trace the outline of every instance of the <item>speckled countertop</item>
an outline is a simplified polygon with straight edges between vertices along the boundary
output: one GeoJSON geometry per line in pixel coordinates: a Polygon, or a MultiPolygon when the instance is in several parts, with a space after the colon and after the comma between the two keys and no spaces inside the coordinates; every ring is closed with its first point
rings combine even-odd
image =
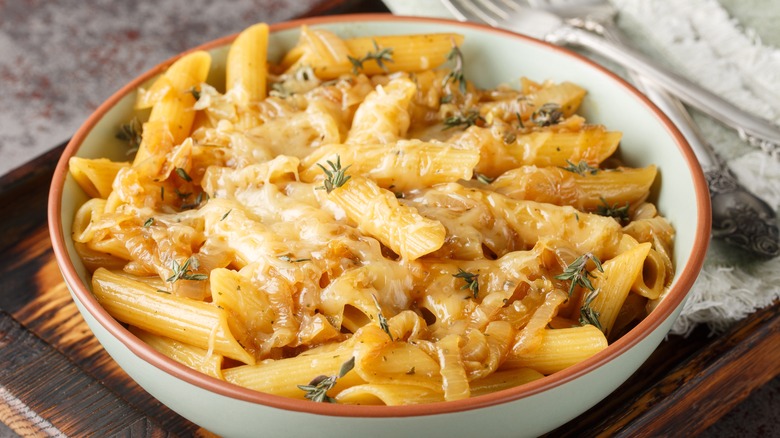
{"type": "MultiPolygon", "coordinates": [[[[0,176],[68,139],[98,105],[133,77],[181,51],[222,36],[234,33],[257,21],[275,22],[301,15],[325,0],[235,0],[228,2],[197,0],[134,1],[102,0],[0,0],[0,140],[0,176]]],[[[776,379],[759,390],[705,433],[707,437],[730,436],[779,436],[780,379],[776,379]]],[[[762,8],[755,8],[756,1],[722,1],[732,14],[760,28],[777,28],[775,24],[765,22],[771,17],[777,17],[780,4],[777,0],[761,1],[762,8]],[[775,14],[765,14],[767,5],[775,9],[775,14]]],[[[780,43],[780,30],[769,36],[771,44],[780,43]]],[[[14,435],[0,423],[0,437],[14,435]]]]}
{"type": "Polygon", "coordinates": [[[0,142],[0,176],[68,139],[99,104],[132,78],[179,52],[219,37],[237,32],[251,24],[261,21],[275,22],[301,15],[323,0],[236,0],[228,2],[197,0],[135,1],[90,0],[0,0],[0,142]]]}

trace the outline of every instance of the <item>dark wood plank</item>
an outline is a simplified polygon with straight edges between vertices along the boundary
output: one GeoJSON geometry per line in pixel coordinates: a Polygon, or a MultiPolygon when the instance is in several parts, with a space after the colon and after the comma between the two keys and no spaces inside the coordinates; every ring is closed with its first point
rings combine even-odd
{"type": "Polygon", "coordinates": [[[780,350],[771,346],[780,344],[780,302],[750,316],[719,337],[712,338],[704,327],[700,327],[688,338],[673,335],[666,339],[636,373],[602,402],[562,427],[550,433],[549,437],[674,436],[681,434],[691,436],[700,433],[741,402],[751,392],[780,374],[780,350]]]}
{"type": "Polygon", "coordinates": [[[754,390],[780,374],[780,301],[771,306],[758,312],[723,336],[715,340],[676,368],[638,398],[632,407],[641,414],[628,424],[613,424],[612,429],[620,431],[615,436],[627,437],[642,436],[672,436],[682,430],[692,434],[701,433],[743,400],[754,390]]]}
{"type": "Polygon", "coordinates": [[[76,365],[17,322],[7,312],[0,312],[0,398],[0,420],[21,436],[31,433],[62,434],[66,436],[107,436],[120,433],[136,437],[149,437],[172,436],[164,428],[157,424],[95,379],[88,376],[76,365]]]}

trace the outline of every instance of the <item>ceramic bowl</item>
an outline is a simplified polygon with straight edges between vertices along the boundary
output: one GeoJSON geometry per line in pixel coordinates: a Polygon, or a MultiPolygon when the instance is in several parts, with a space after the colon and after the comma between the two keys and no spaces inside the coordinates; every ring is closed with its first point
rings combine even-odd
{"type": "MultiPolygon", "coordinates": [[[[422,436],[462,437],[483,436],[536,436],[564,424],[608,396],[642,364],[667,334],[700,270],[710,237],[710,208],[706,181],[691,149],[666,117],[638,92],[614,74],[569,51],[505,31],[445,20],[372,15],[356,15],[315,18],[272,25],[269,57],[277,57],[296,43],[300,25],[321,26],[344,36],[438,32],[457,32],[465,35],[466,76],[482,87],[515,82],[523,75],[536,80],[573,81],[589,91],[580,112],[592,121],[623,132],[621,158],[629,165],[637,167],[653,163],[659,167],[660,182],[656,196],[658,209],[677,228],[674,252],[677,273],[667,297],[644,321],[600,353],[563,371],[522,386],[466,400],[410,406],[349,406],[290,399],[251,391],[205,376],[163,356],[136,338],[101,307],[90,292],[89,274],[75,252],[70,233],[75,211],[87,198],[66,171],[70,156],[124,158],[126,146],[114,139],[115,128],[130,118],[136,90],[172,63],[172,59],[136,78],[102,104],[75,134],[60,160],[52,184],[49,205],[49,220],[53,246],[62,274],[83,317],[105,349],[128,374],[157,399],[191,421],[215,433],[226,436],[370,436],[375,437],[422,436]]],[[[202,46],[213,55],[212,77],[224,75],[226,50],[233,37],[227,37],[202,46]]]]}

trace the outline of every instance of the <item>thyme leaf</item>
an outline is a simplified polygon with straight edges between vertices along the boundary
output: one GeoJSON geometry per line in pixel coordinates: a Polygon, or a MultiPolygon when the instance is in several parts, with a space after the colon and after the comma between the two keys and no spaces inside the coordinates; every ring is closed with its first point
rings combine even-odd
{"type": "Polygon", "coordinates": [[[580,314],[579,321],[582,326],[589,324],[593,325],[603,332],[603,328],[599,320],[600,313],[591,308],[591,304],[598,294],[600,290],[594,290],[588,292],[585,296],[585,298],[580,310],[580,314]]]}
{"type": "Polygon", "coordinates": [[[587,262],[592,259],[598,271],[604,272],[600,260],[594,255],[589,252],[578,257],[570,264],[566,268],[562,273],[553,278],[565,281],[570,281],[568,296],[571,297],[576,286],[581,286],[593,292],[595,289],[590,279],[596,277],[587,270],[587,262]]]}
{"type": "Polygon", "coordinates": [[[318,187],[315,189],[324,189],[328,193],[329,193],[336,188],[343,186],[351,177],[345,173],[351,165],[341,168],[340,158],[337,154],[335,164],[329,160],[325,162],[330,166],[330,171],[324,166],[318,163],[317,164],[324,172],[326,176],[325,180],[323,182],[323,186],[318,187]]]}
{"type": "Polygon", "coordinates": [[[192,182],[192,179],[188,174],[185,169],[176,166],[175,171],[180,178],[188,182],[192,182]]]}
{"type": "Polygon", "coordinates": [[[446,75],[443,81],[443,87],[445,87],[450,81],[458,83],[458,87],[461,94],[466,94],[467,88],[467,83],[464,75],[463,68],[464,63],[463,59],[463,55],[459,47],[458,47],[453,40],[452,48],[447,56],[447,60],[451,61],[454,60],[455,64],[454,68],[446,75]]]}
{"type": "Polygon", "coordinates": [[[193,86],[186,92],[189,92],[193,96],[196,101],[200,99],[200,91],[194,86],[193,86]]]}
{"type": "Polygon", "coordinates": [[[474,172],[474,175],[476,179],[480,182],[485,184],[489,184],[493,182],[495,178],[491,178],[483,174],[478,172],[474,172]]]}
{"type": "MultiPolygon", "coordinates": [[[[194,201],[194,202],[190,203],[186,203],[181,205],[181,209],[183,210],[187,210],[192,209],[197,207],[203,202],[204,198],[204,192],[199,192],[194,201]]],[[[181,199],[185,199],[191,195],[192,194],[187,194],[181,199]]],[[[206,199],[208,199],[208,195],[206,193],[205,195],[206,199]]],[[[181,196],[185,194],[180,194],[180,196],[181,196]]]]}
{"type": "Polygon", "coordinates": [[[577,164],[575,164],[568,160],[566,160],[567,166],[561,169],[584,176],[587,174],[596,174],[599,170],[598,168],[590,166],[586,161],[582,160],[577,164]]]}
{"type": "Polygon", "coordinates": [[[541,127],[550,126],[559,123],[563,117],[563,113],[560,108],[560,105],[553,103],[546,103],[540,107],[540,108],[533,112],[531,119],[532,122],[541,127]]]}
{"type": "Polygon", "coordinates": [[[345,375],[354,368],[355,362],[355,357],[353,356],[342,365],[337,375],[331,376],[321,375],[314,378],[306,385],[297,385],[297,387],[305,392],[305,398],[315,402],[321,402],[334,403],[335,399],[327,395],[327,392],[334,387],[338,379],[345,375]]]}
{"type": "Polygon", "coordinates": [[[377,316],[380,327],[389,337],[392,342],[394,340],[390,330],[388,322],[382,312],[381,307],[375,295],[372,294],[372,297],[376,306],[378,310],[377,316]]]}
{"type": "Polygon", "coordinates": [[[478,278],[479,274],[474,274],[459,268],[457,273],[452,276],[459,278],[464,280],[465,284],[461,287],[461,291],[467,289],[471,290],[475,299],[478,297],[479,289],[478,278]]]}
{"type": "Polygon", "coordinates": [[[232,209],[228,210],[221,218],[220,221],[224,221],[232,211],[232,209]]]}
{"type": "Polygon", "coordinates": [[[131,121],[126,124],[122,124],[119,131],[116,135],[117,139],[128,142],[129,148],[128,153],[133,153],[138,149],[142,141],[142,126],[139,120],[134,117],[131,121]]]}
{"type": "Polygon", "coordinates": [[[154,219],[155,218],[151,217],[144,222],[143,227],[146,228],[150,227],[154,223],[154,219]]]}
{"type": "Polygon", "coordinates": [[[616,203],[611,205],[602,197],[600,197],[602,204],[597,207],[596,214],[603,216],[612,217],[616,219],[620,222],[625,223],[629,221],[629,202],[626,202],[624,206],[620,206],[616,203]]]}
{"type": "Polygon", "coordinates": [[[374,52],[369,52],[361,58],[357,58],[350,56],[347,56],[353,67],[353,74],[357,75],[359,71],[364,69],[363,63],[370,60],[374,60],[381,69],[386,72],[388,71],[385,62],[394,62],[392,58],[393,52],[393,48],[386,48],[380,49],[375,40],[372,40],[375,50],[374,52]]]}
{"type": "Polygon", "coordinates": [[[181,280],[203,281],[209,277],[205,274],[197,274],[191,273],[198,268],[198,264],[197,259],[190,257],[181,266],[175,259],[172,263],[172,270],[173,274],[165,281],[172,283],[181,280]]]}
{"type": "Polygon", "coordinates": [[[309,261],[312,259],[308,258],[303,258],[293,259],[291,255],[287,254],[285,255],[278,256],[279,259],[283,261],[294,263],[309,261]]]}
{"type": "Polygon", "coordinates": [[[444,120],[445,130],[463,125],[465,129],[473,125],[478,125],[486,123],[486,120],[480,115],[478,111],[474,110],[468,110],[465,114],[455,115],[448,117],[444,120]]]}

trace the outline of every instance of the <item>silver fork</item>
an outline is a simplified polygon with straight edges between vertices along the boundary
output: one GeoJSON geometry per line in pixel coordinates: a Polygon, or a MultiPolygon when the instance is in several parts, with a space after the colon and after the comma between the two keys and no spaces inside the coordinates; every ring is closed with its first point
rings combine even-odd
{"type": "MultiPolygon", "coordinates": [[[[662,88],[703,112],[734,128],[753,145],[780,155],[780,127],[745,111],[685,78],[660,66],[635,50],[605,38],[591,31],[598,30],[600,20],[589,20],[586,24],[595,24],[597,29],[588,29],[584,24],[577,26],[577,19],[571,19],[571,12],[562,8],[551,9],[550,3],[543,9],[531,9],[516,0],[441,0],[454,16],[462,20],[486,23],[495,27],[506,28],[556,44],[583,47],[631,70],[638,71],[662,88]],[[557,13],[566,13],[562,17],[557,13]]],[[[596,10],[608,17],[609,12],[604,1],[589,16],[596,19],[596,10]]],[[[568,9],[574,3],[566,1],[568,9]]],[[[580,12],[586,9],[577,7],[580,12]]]]}
{"type": "MultiPolygon", "coordinates": [[[[637,87],[645,93],[678,127],[694,150],[706,176],[711,195],[713,214],[713,236],[762,256],[776,256],[780,251],[780,235],[774,210],[765,202],[745,189],[736,179],[724,162],[705,139],[690,115],[680,101],[635,71],[628,71],[630,76],[637,87]]],[[[606,0],[527,0],[532,7],[545,9],[567,20],[572,26],[594,32],[618,44],[627,45],[627,40],[615,24],[617,10],[606,0]]]]}
{"type": "MultiPolygon", "coordinates": [[[[660,89],[657,85],[632,71],[628,71],[636,85],[667,114],[678,127],[691,145],[704,171],[709,186],[713,213],[713,235],[729,243],[764,257],[773,257],[780,253],[779,233],[774,210],[765,202],[742,187],[705,139],[683,105],[674,97],[660,89]]],[[[605,0],[528,0],[533,7],[542,8],[566,20],[568,26],[585,31],[595,32],[616,45],[626,46],[626,40],[614,24],[616,10],[605,0]]],[[[516,1],[510,0],[443,0],[460,19],[485,22],[497,27],[505,27],[495,17],[509,18],[528,11],[516,1]]],[[[556,41],[559,45],[565,41],[556,41]]]]}

